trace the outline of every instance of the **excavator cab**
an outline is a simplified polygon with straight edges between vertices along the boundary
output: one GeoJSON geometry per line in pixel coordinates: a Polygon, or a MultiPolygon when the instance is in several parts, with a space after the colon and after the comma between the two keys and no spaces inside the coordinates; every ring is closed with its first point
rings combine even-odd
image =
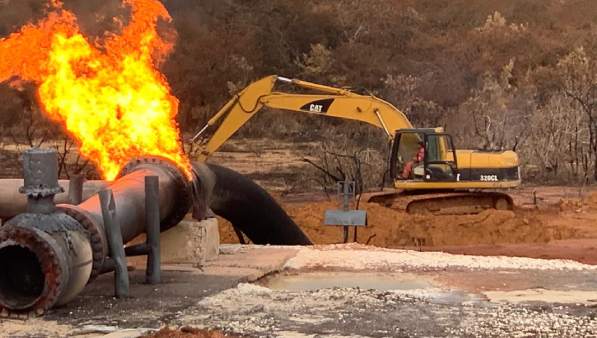
{"type": "Polygon", "coordinates": [[[418,152],[417,145],[421,141],[424,143],[425,151],[424,161],[417,163],[413,163],[411,173],[410,180],[425,182],[455,182],[459,180],[459,176],[456,158],[456,154],[451,135],[431,129],[404,129],[396,132],[392,147],[391,164],[391,177],[396,178],[401,178],[404,168],[408,162],[418,152]]]}

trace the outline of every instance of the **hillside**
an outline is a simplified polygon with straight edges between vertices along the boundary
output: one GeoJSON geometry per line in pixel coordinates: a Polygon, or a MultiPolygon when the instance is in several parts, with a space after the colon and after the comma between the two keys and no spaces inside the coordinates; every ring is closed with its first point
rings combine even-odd
{"type": "MultiPolygon", "coordinates": [[[[174,21],[163,25],[163,34],[175,42],[174,50],[161,68],[180,103],[179,121],[183,132],[193,133],[236,92],[252,81],[270,74],[296,77],[320,83],[369,91],[389,101],[405,112],[416,126],[443,126],[454,135],[459,147],[515,149],[525,164],[525,178],[576,183],[594,181],[597,174],[597,122],[594,117],[597,43],[597,8],[591,0],[379,0],[347,1],[325,0],[295,1],[290,0],[204,1],[163,0],[174,21]]],[[[379,133],[357,124],[297,115],[287,116],[271,112],[260,116],[240,131],[239,137],[274,137],[291,142],[295,136],[312,141],[335,139],[346,152],[365,147],[384,152],[379,133]]],[[[88,36],[101,37],[105,31],[117,31],[123,25],[113,17],[126,21],[126,10],[118,0],[67,1],[64,8],[74,10],[88,36]]],[[[44,120],[38,114],[21,112],[37,111],[33,88],[26,86],[26,95],[4,83],[0,87],[1,120],[4,137],[21,140],[22,120],[44,120]]],[[[0,1],[0,36],[5,36],[43,15],[44,1],[0,1]]]]}

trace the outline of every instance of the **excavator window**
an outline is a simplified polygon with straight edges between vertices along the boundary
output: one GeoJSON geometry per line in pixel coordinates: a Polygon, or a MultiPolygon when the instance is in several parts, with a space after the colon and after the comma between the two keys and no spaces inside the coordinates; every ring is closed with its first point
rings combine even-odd
{"type": "MultiPolygon", "coordinates": [[[[401,177],[405,167],[413,158],[417,154],[418,150],[417,144],[425,140],[425,132],[415,129],[409,129],[407,130],[402,130],[397,132],[392,147],[391,161],[390,165],[391,175],[394,179],[401,177]]],[[[411,177],[416,180],[423,180],[423,168],[424,162],[410,164],[412,165],[412,173],[411,177]]]]}
{"type": "Polygon", "coordinates": [[[425,134],[426,154],[424,168],[424,180],[427,181],[439,182],[446,181],[455,181],[459,180],[457,166],[455,159],[456,158],[451,136],[447,134],[437,133],[435,134],[425,134]]]}

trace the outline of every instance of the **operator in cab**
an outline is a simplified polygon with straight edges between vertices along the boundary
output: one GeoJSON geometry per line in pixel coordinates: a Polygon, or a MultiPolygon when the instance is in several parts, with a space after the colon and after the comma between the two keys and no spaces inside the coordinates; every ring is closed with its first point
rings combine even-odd
{"type": "Polygon", "coordinates": [[[423,162],[423,161],[425,157],[425,146],[424,142],[418,142],[417,147],[418,145],[418,151],[413,158],[414,159],[406,164],[402,175],[403,179],[409,179],[410,176],[414,165],[423,162]]]}

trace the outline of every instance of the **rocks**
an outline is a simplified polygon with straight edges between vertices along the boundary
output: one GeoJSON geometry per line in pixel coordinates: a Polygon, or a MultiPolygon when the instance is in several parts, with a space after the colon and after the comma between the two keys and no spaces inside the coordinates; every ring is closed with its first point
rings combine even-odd
{"type": "Polygon", "coordinates": [[[293,292],[281,290],[264,291],[262,287],[256,287],[240,284],[238,288],[230,289],[205,300],[200,308],[189,311],[178,319],[185,325],[192,324],[197,315],[210,314],[201,318],[201,325],[216,327],[225,331],[264,337],[291,337],[293,332],[299,337],[312,337],[317,334],[323,337],[380,337],[397,336],[474,337],[500,336],[509,337],[584,337],[597,335],[597,320],[589,315],[570,315],[566,307],[548,307],[513,305],[498,305],[487,303],[466,304],[462,302],[443,303],[434,301],[435,295],[427,297],[403,290],[399,292],[368,290],[353,288],[333,288],[302,292],[293,292]]]}

